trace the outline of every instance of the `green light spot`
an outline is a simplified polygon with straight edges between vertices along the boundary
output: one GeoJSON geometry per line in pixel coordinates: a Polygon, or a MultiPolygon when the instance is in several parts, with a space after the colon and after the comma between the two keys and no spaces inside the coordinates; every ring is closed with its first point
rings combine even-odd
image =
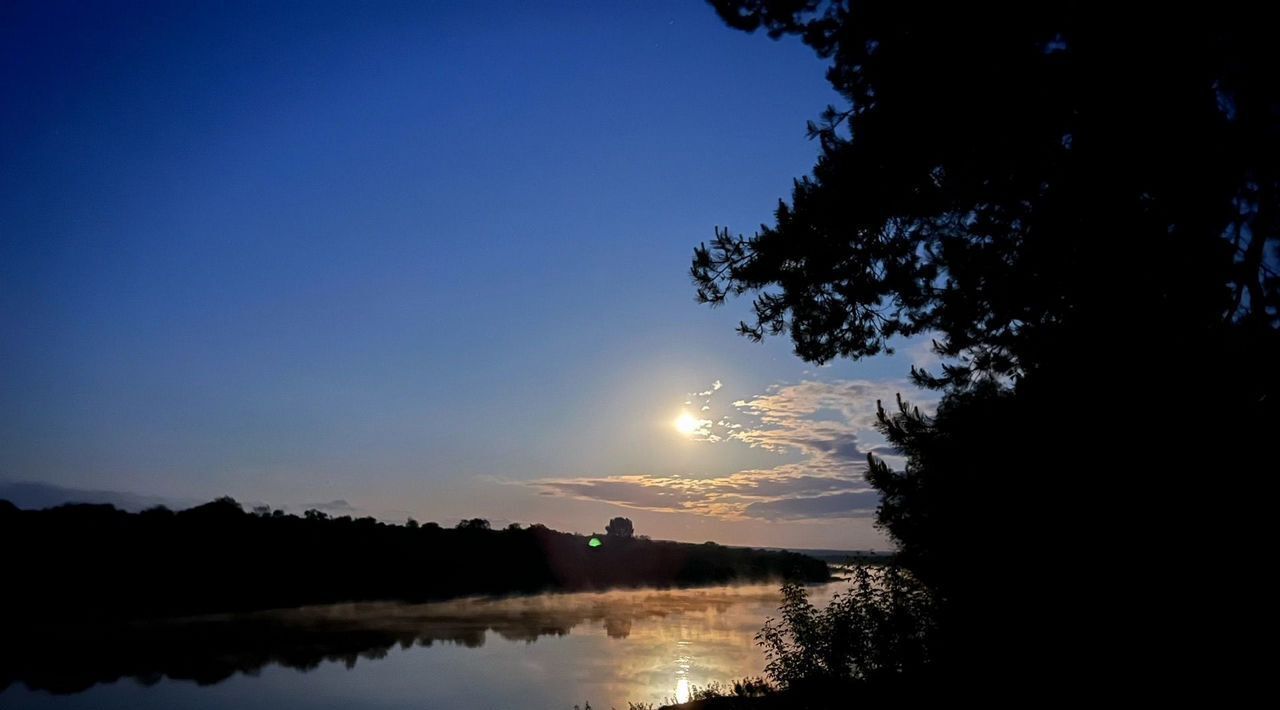
{"type": "Polygon", "coordinates": [[[589,547],[594,548],[601,547],[602,543],[597,537],[593,537],[589,540],[588,545],[589,547]]]}

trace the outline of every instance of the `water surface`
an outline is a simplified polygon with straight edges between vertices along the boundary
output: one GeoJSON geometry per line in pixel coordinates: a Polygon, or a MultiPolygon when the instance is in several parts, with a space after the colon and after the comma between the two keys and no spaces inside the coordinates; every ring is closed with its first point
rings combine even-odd
{"type": "MultiPolygon", "coordinates": [[[[427,604],[374,603],[319,606],[137,626],[126,629],[62,631],[33,642],[16,667],[1,669],[11,685],[0,694],[0,707],[9,708],[342,708],[567,708],[589,701],[594,709],[625,708],[628,701],[684,700],[690,688],[760,674],[765,661],[753,638],[767,617],[775,614],[781,596],[775,584],[679,590],[633,590],[572,594],[551,594],[495,600],[469,599],[427,604]]],[[[826,599],[841,583],[812,587],[814,601],[826,599]]]]}

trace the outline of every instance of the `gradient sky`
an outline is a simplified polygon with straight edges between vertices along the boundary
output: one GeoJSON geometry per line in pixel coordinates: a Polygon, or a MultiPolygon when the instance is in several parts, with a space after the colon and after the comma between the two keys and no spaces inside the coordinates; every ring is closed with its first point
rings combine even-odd
{"type": "Polygon", "coordinates": [[[868,516],[876,501],[861,480],[862,453],[882,442],[869,428],[876,397],[894,397],[910,364],[928,359],[921,342],[903,343],[897,356],[814,369],[794,356],[786,339],[754,345],[732,332],[749,304],[739,301],[717,310],[695,304],[687,272],[692,249],[720,224],[748,232],[764,221],[817,156],[804,124],[837,98],[823,79],[824,64],[798,43],[732,31],[697,2],[469,3],[77,3],[5,2],[0,19],[0,479],[197,501],[224,494],[298,511],[317,504],[387,519],[522,521],[589,533],[620,514],[654,537],[739,544],[811,547],[885,547],[868,516]],[[672,425],[683,410],[696,420],[692,436],[672,425]]]}

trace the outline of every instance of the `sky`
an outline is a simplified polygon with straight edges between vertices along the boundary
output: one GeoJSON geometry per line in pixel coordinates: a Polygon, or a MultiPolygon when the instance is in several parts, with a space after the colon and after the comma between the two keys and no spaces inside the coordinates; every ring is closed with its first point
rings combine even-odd
{"type": "Polygon", "coordinates": [[[709,7],[695,2],[470,3],[42,2],[5,2],[0,20],[0,482],[55,491],[108,492],[181,504],[230,495],[245,503],[451,524],[466,516],[592,533],[620,514],[655,538],[742,545],[858,549],[890,545],[872,524],[876,498],[861,478],[867,450],[893,457],[873,428],[876,399],[930,401],[903,381],[911,364],[931,362],[926,340],[901,342],[894,356],[816,367],[797,358],[785,338],[754,344],[733,332],[750,307],[741,299],[716,310],[696,304],[688,270],[693,248],[723,226],[748,234],[765,222],[818,155],[804,124],[839,99],[823,79],[824,63],[799,43],[729,30],[709,7]]]}

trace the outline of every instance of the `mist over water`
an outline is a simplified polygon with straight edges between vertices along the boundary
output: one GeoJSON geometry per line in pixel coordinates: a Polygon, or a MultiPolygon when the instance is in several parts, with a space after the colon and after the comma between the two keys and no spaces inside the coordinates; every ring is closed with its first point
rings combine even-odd
{"type": "MultiPolygon", "coordinates": [[[[118,629],[57,630],[29,654],[22,667],[2,669],[9,688],[0,693],[4,708],[328,708],[351,707],[408,708],[567,708],[589,701],[595,708],[624,707],[628,701],[684,700],[691,688],[760,674],[765,661],[753,639],[766,617],[774,614],[781,598],[775,584],[692,589],[633,590],[407,604],[385,602],[304,607],[247,614],[210,616],[118,629]]],[[[812,587],[814,603],[822,603],[845,584],[838,582],[812,587]]],[[[10,648],[6,658],[23,657],[10,648]]]]}

